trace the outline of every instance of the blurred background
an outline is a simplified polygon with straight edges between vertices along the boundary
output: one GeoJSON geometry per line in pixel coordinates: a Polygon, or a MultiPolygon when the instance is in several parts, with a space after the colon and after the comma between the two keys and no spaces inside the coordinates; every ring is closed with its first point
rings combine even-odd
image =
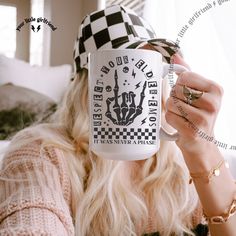
{"type": "Polygon", "coordinates": [[[235,54],[236,50],[236,0],[218,0],[212,1],[196,0],[66,0],[0,0],[0,140],[6,140],[14,133],[34,121],[45,121],[55,110],[71,78],[73,69],[73,50],[75,41],[80,23],[86,14],[97,9],[103,9],[106,5],[121,4],[131,8],[148,21],[155,30],[159,38],[167,38],[175,41],[178,37],[186,61],[194,71],[220,84],[224,89],[225,93],[220,114],[216,126],[216,138],[221,142],[227,144],[227,150],[222,150],[236,157],[236,150],[230,150],[231,145],[236,147],[236,114],[234,109],[236,105],[236,74],[235,70],[236,66],[235,54]],[[47,24],[34,22],[26,24],[20,28],[20,31],[16,30],[20,23],[31,17],[36,18],[40,17],[45,18],[57,29],[53,30],[47,24]],[[178,36],[179,32],[187,26],[182,38],[178,36]],[[18,119],[17,128],[12,127],[18,119]],[[39,24],[41,29],[36,31],[39,24]],[[34,24],[35,31],[31,28],[34,24]]]}

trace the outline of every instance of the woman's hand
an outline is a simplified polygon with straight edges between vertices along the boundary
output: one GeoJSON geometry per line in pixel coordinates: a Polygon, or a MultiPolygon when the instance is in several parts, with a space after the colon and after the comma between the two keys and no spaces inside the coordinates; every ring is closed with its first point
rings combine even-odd
{"type": "MultiPolygon", "coordinates": [[[[219,112],[223,93],[223,89],[216,83],[190,71],[180,73],[175,86],[172,89],[166,105],[167,108],[166,117],[167,122],[179,132],[179,138],[176,142],[179,147],[184,154],[194,155],[198,156],[204,154],[209,151],[209,148],[217,148],[215,144],[211,141],[207,141],[205,137],[214,137],[214,127],[218,112],[219,112]],[[192,91],[199,93],[203,92],[203,95],[199,98],[192,101],[191,105],[187,103],[187,99],[184,95],[183,90],[184,85],[192,91]]],[[[174,63],[183,65],[188,68],[188,66],[178,54],[174,54],[173,59],[174,63]]]]}
{"type": "MultiPolygon", "coordinates": [[[[226,165],[222,165],[219,170],[219,176],[214,176],[209,182],[204,180],[204,175],[208,175],[224,158],[219,151],[217,146],[211,141],[207,141],[202,134],[206,137],[214,136],[214,126],[220,108],[223,91],[219,85],[193,72],[184,72],[180,74],[175,86],[172,90],[167,102],[167,108],[166,119],[169,124],[179,131],[179,138],[176,142],[181,150],[190,173],[197,173],[200,177],[197,179],[193,180],[206,216],[221,216],[228,212],[233,200],[235,197],[235,181],[226,165]],[[198,90],[193,92],[204,92],[198,99],[192,100],[192,104],[188,104],[186,98],[183,93],[183,87],[184,85],[191,89],[198,90]]],[[[217,236],[226,235],[231,236],[236,235],[235,227],[236,221],[236,213],[226,222],[222,224],[208,224],[211,236],[217,236]]],[[[173,59],[175,64],[187,65],[180,56],[176,55],[173,59]]]]}

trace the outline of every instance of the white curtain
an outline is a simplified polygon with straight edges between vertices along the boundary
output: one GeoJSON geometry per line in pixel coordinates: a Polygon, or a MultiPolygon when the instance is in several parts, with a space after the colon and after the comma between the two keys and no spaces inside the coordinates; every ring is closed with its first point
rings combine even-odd
{"type": "MultiPolygon", "coordinates": [[[[116,5],[122,5],[129,8],[134,10],[139,16],[142,16],[145,4],[146,1],[144,0],[105,0],[106,6],[114,5],[118,4],[116,5]]],[[[100,1],[101,3],[101,0],[100,1]]]]}
{"type": "MultiPolygon", "coordinates": [[[[180,46],[182,49],[185,59],[190,66],[192,70],[218,83],[223,87],[225,92],[220,113],[217,120],[215,132],[216,138],[220,141],[228,144],[228,151],[231,145],[236,146],[236,114],[235,110],[236,106],[236,21],[236,0],[218,0],[212,1],[196,0],[146,0],[143,16],[149,21],[155,30],[158,36],[174,40],[181,39],[180,46]],[[191,25],[189,21],[194,15],[196,11],[206,8],[208,2],[213,6],[203,13],[197,19],[195,16],[195,22],[191,25]],[[178,37],[178,34],[185,25],[188,27],[182,38],[178,37]]],[[[236,154],[236,150],[233,152],[236,154]]]]}

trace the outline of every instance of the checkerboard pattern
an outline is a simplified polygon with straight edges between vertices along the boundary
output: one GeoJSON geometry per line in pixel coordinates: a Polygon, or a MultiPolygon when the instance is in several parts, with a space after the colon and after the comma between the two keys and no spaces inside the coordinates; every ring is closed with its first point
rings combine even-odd
{"type": "Polygon", "coordinates": [[[155,34],[151,27],[147,22],[137,15],[131,10],[119,5],[114,5],[102,10],[94,12],[86,16],[82,22],[77,40],[74,51],[74,56],[77,68],[77,72],[83,67],[87,66],[87,56],[88,52],[93,52],[99,49],[106,49],[117,48],[123,44],[129,42],[129,46],[135,48],[140,40],[145,39],[155,38],[155,34]],[[135,45],[130,45],[130,42],[135,45]]]}
{"type": "Polygon", "coordinates": [[[97,11],[90,14],[85,17],[81,24],[74,48],[74,61],[75,73],[79,72],[83,68],[88,68],[88,54],[97,50],[117,48],[122,49],[128,48],[132,49],[141,47],[151,40],[156,50],[164,55],[164,61],[169,62],[171,57],[176,50],[172,49],[179,47],[174,42],[166,41],[163,39],[156,39],[155,33],[150,25],[133,11],[120,5],[113,5],[103,10],[97,11]]]}
{"type": "Polygon", "coordinates": [[[150,140],[155,141],[157,137],[156,136],[156,131],[158,130],[151,128],[152,129],[144,128],[136,128],[138,129],[133,128],[127,129],[129,128],[114,128],[94,127],[94,139],[103,139],[108,140],[108,139],[127,140],[150,140]]]}
{"type": "Polygon", "coordinates": [[[162,54],[163,58],[163,61],[170,64],[171,62],[171,56],[177,52],[178,51],[180,51],[180,49],[178,45],[173,41],[162,38],[158,38],[160,39],[154,39],[148,40],[148,43],[152,45],[153,46],[155,50],[162,54]]]}

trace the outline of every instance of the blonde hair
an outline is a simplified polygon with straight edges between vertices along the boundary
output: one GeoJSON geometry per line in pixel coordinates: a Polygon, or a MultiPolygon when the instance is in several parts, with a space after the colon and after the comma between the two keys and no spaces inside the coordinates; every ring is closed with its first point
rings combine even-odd
{"type": "Polygon", "coordinates": [[[130,162],[107,160],[99,157],[89,152],[88,107],[88,81],[87,70],[82,70],[71,83],[59,108],[50,123],[37,125],[26,129],[18,133],[14,138],[9,148],[8,153],[33,140],[42,139],[41,151],[47,146],[53,146],[62,150],[66,157],[72,188],[72,216],[74,221],[76,236],[95,235],[107,235],[118,236],[139,235],[145,232],[150,214],[153,216],[152,224],[157,227],[162,235],[167,236],[172,234],[181,236],[185,233],[195,235],[191,232],[192,222],[192,214],[197,205],[197,199],[194,187],[189,187],[187,170],[182,157],[174,142],[161,142],[161,146],[159,152],[152,157],[144,161],[142,166],[134,162],[130,162]]]}

